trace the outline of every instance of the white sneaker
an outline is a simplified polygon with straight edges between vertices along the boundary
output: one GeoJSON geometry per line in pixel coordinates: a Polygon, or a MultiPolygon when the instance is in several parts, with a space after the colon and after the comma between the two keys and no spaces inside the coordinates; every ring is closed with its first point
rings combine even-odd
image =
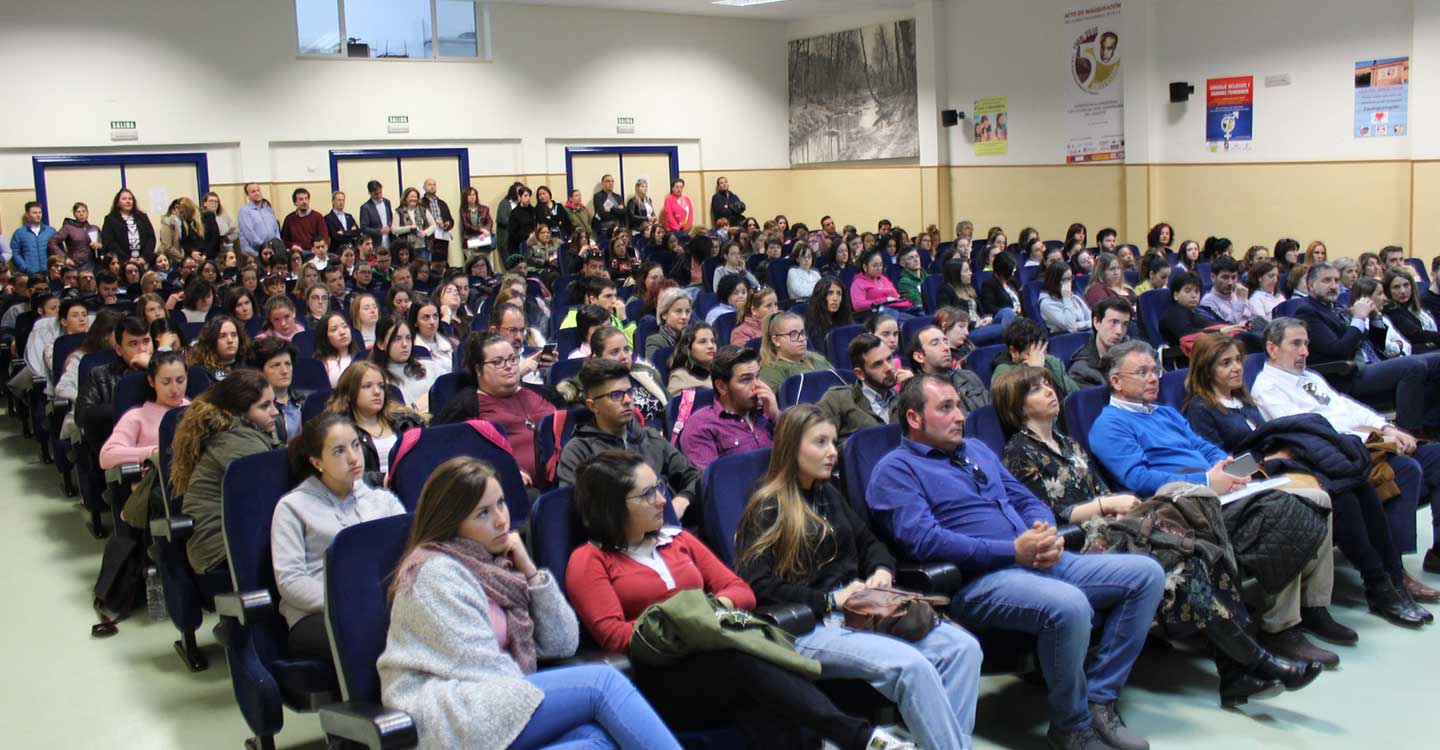
{"type": "Polygon", "coordinates": [[[866,746],[867,750],[918,750],[918,748],[905,731],[897,726],[876,726],[866,746]]]}

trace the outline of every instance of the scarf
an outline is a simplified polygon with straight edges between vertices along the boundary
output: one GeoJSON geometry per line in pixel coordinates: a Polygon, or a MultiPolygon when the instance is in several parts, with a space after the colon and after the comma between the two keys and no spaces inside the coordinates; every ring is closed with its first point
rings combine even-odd
{"type": "Polygon", "coordinates": [[[564,205],[569,209],[575,211],[580,211],[584,210],[585,206],[584,202],[571,199],[567,199],[564,205]]]}
{"type": "Polygon", "coordinates": [[[487,597],[504,611],[508,633],[509,652],[525,675],[537,671],[537,658],[534,640],[534,624],[530,611],[531,598],[527,581],[516,571],[508,558],[493,555],[477,542],[459,536],[446,541],[425,543],[407,555],[397,572],[396,592],[407,591],[413,586],[416,575],[425,562],[438,555],[446,555],[461,563],[476,577],[487,597]]]}

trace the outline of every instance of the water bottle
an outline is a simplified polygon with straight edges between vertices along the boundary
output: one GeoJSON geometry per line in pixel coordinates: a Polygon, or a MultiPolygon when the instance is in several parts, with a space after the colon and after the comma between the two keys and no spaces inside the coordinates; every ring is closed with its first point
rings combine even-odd
{"type": "Polygon", "coordinates": [[[162,583],[156,566],[147,566],[145,574],[145,585],[147,612],[150,622],[160,622],[167,619],[167,614],[162,583]]]}

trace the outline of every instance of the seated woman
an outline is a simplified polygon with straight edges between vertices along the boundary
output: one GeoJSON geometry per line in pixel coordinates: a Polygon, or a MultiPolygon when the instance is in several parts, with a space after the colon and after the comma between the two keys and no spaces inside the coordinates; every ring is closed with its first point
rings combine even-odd
{"type": "Polygon", "coordinates": [[[406,316],[414,303],[415,293],[411,289],[403,287],[392,287],[386,295],[387,304],[393,315],[406,316]]]}
{"type": "Polygon", "coordinates": [[[575,330],[577,334],[578,345],[568,353],[567,359],[587,359],[591,356],[590,339],[594,332],[600,327],[608,325],[612,322],[612,315],[607,309],[599,305],[590,304],[581,306],[575,313],[575,330]]]}
{"type": "Polygon", "coordinates": [[[189,406],[177,427],[173,443],[173,458],[169,476],[172,493],[183,496],[182,511],[194,520],[193,534],[186,542],[186,553],[197,583],[208,599],[231,588],[222,524],[221,493],[225,469],[236,459],[271,450],[279,446],[273,434],[276,413],[273,391],[262,375],[252,370],[238,369],[223,380],[213,384],[189,406]]]}
{"type": "Polygon", "coordinates": [[[213,383],[227,379],[239,361],[240,353],[248,347],[249,342],[243,327],[228,315],[219,315],[208,321],[188,351],[187,359],[189,367],[198,367],[205,371],[213,383]]]}
{"type": "Polygon", "coordinates": [[[744,275],[732,274],[723,278],[716,287],[718,303],[707,312],[705,322],[714,326],[716,320],[725,313],[737,312],[745,303],[749,296],[749,291],[757,285],[751,285],[744,275]]]}
{"type": "Polygon", "coordinates": [[[1390,328],[1406,342],[1414,353],[1424,353],[1440,351],[1440,330],[1434,317],[1420,304],[1414,281],[1408,272],[1397,269],[1386,270],[1382,283],[1387,300],[1382,310],[1390,328]]]}
{"type": "Polygon", "coordinates": [[[848,290],[839,277],[835,275],[825,275],[818,281],[812,294],[807,301],[804,316],[807,339],[815,343],[817,347],[824,348],[829,331],[836,327],[854,323],[848,290]]]}
{"type": "Polygon", "coordinates": [[[156,352],[167,351],[184,355],[186,347],[183,334],[178,325],[172,319],[165,317],[152,322],[150,326],[150,333],[152,344],[152,350],[156,352]]]}
{"type": "MultiPolygon", "coordinates": [[[[1360,572],[1371,611],[1402,625],[1420,625],[1423,619],[1406,586],[1410,579],[1404,568],[1399,549],[1394,542],[1380,501],[1369,481],[1359,481],[1346,491],[1329,491],[1334,543],[1360,572]]],[[[1186,381],[1186,402],[1184,412],[1195,433],[1230,453],[1240,450],[1245,440],[1267,421],[1249,395],[1244,382],[1243,358],[1237,343],[1219,334],[1207,334],[1196,341],[1186,381]]],[[[1303,626],[1320,637],[1338,643],[1355,643],[1356,633],[1333,622],[1323,607],[1302,609],[1303,626]]]]}
{"type": "Polygon", "coordinates": [[[864,330],[880,338],[893,354],[891,363],[897,372],[904,367],[902,354],[903,344],[900,337],[900,327],[898,319],[893,315],[886,313],[878,313],[867,319],[864,324],[864,330]]]}
{"type": "Polygon", "coordinates": [[[902,719],[920,748],[970,748],[982,656],[979,641],[957,626],[943,621],[918,642],[846,628],[838,610],[856,591],[893,585],[894,557],[870,529],[867,521],[829,481],[838,458],[835,426],[818,406],[802,403],[785,411],[776,426],[769,468],[747,504],[738,526],[736,545],[737,571],[753,589],[759,604],[801,604],[812,609],[819,625],[794,642],[798,652],[821,662],[826,677],[862,679],[898,706],[902,719]]]}
{"type": "Polygon", "coordinates": [[[287,295],[276,295],[267,299],[264,305],[264,321],[261,332],[256,335],[256,339],[275,337],[281,338],[288,342],[292,340],[295,335],[305,329],[298,319],[295,304],[287,295]]]}
{"type": "MultiPolygon", "coordinates": [[[[635,358],[623,331],[612,326],[602,325],[594,330],[590,338],[591,359],[599,358],[608,359],[621,363],[630,368],[631,394],[634,404],[640,411],[647,425],[654,426],[663,425],[669,394],[662,385],[659,373],[649,362],[635,358]]],[[[569,404],[583,404],[586,396],[577,376],[557,384],[557,391],[569,404]]]]}
{"type": "Polygon", "coordinates": [[[793,265],[787,272],[785,281],[787,291],[792,302],[802,302],[808,300],[821,278],[821,274],[814,266],[814,253],[806,243],[797,247],[792,254],[793,265]]]}
{"type": "Polygon", "coordinates": [[[361,333],[362,345],[368,349],[373,349],[376,338],[376,328],[380,318],[380,313],[378,303],[373,295],[368,293],[362,293],[355,296],[351,301],[349,312],[351,325],[361,333]]]}
{"type": "Polygon", "coordinates": [[[147,325],[156,319],[168,317],[168,312],[164,301],[159,294],[150,293],[139,296],[134,303],[135,308],[133,314],[144,321],[147,325]]]}
{"type": "Polygon", "coordinates": [[[354,362],[346,369],[326,402],[326,412],[347,415],[355,425],[365,456],[365,479],[373,486],[384,486],[384,476],[388,473],[391,450],[405,431],[425,426],[423,418],[402,403],[392,400],[385,371],[373,362],[362,359],[354,362]]]}
{"type": "Polygon", "coordinates": [[[1102,252],[1097,257],[1083,298],[1088,307],[1092,308],[1098,304],[1100,300],[1110,296],[1123,297],[1130,302],[1133,316],[1138,309],[1138,293],[1125,282],[1123,265],[1116,255],[1102,252]]]}
{"type": "Polygon", "coordinates": [[[1068,265],[1063,263],[1053,263],[1045,268],[1043,290],[1039,296],[1039,305],[1042,317],[1051,333],[1057,334],[1089,331],[1092,326],[1090,310],[1084,301],[1073,293],[1073,272],[1068,265]]]}
{"type": "Polygon", "coordinates": [[[223,308],[225,312],[243,325],[247,323],[259,313],[260,307],[253,293],[240,286],[236,286],[229,289],[226,293],[223,308]]]}
{"type": "Polygon", "coordinates": [[[851,283],[850,294],[855,312],[866,312],[881,306],[892,309],[908,309],[914,306],[910,300],[901,297],[894,285],[885,274],[885,264],[882,251],[877,248],[866,253],[862,258],[860,267],[861,273],[857,274],[851,283]]]}
{"type": "Polygon", "coordinates": [[[766,317],[775,312],[777,308],[777,297],[774,291],[762,285],[754,288],[749,294],[745,303],[737,310],[736,325],[732,330],[729,345],[744,346],[752,339],[761,337],[761,327],[766,317]]]}
{"type": "Polygon", "coordinates": [[[255,340],[248,349],[247,363],[250,368],[262,373],[271,387],[275,398],[275,405],[279,415],[275,422],[276,437],[283,443],[291,442],[301,431],[301,414],[305,395],[293,389],[293,376],[295,363],[298,353],[292,344],[277,337],[255,340]]]}
{"type": "Polygon", "coordinates": [[[969,337],[975,346],[990,345],[998,342],[1005,328],[1015,317],[1015,309],[1007,307],[999,309],[993,316],[980,314],[979,296],[973,285],[974,271],[969,261],[963,257],[955,256],[944,265],[944,283],[940,287],[937,296],[937,304],[940,309],[949,308],[962,310],[966,313],[965,322],[969,337]]]}
{"type": "Polygon", "coordinates": [[[1273,318],[1275,308],[1287,298],[1279,289],[1279,271],[1273,263],[1267,259],[1254,261],[1246,272],[1245,285],[1249,291],[1247,306],[1252,318],[1262,323],[1267,323],[1273,318]]]}
{"type": "Polygon", "coordinates": [[[693,304],[690,298],[682,288],[672,287],[660,293],[657,304],[657,316],[658,330],[644,340],[644,351],[647,356],[661,349],[675,347],[681,333],[690,323],[693,304]]]}
{"type": "Polygon", "coordinates": [[[185,321],[192,324],[205,322],[214,303],[214,289],[210,283],[197,276],[191,279],[184,288],[181,313],[185,321]]]}
{"type": "Polygon", "coordinates": [[[712,287],[718,290],[722,280],[728,276],[739,275],[751,289],[757,287],[761,284],[746,268],[744,255],[738,242],[728,241],[722,245],[720,254],[724,261],[720,266],[716,267],[712,277],[712,287]]]}
{"type": "Polygon", "coordinates": [[[398,498],[387,489],[370,486],[362,477],[365,458],[353,423],[341,414],[323,414],[311,420],[288,448],[292,476],[305,477],[293,490],[280,498],[274,512],[270,536],[273,572],[280,597],[279,610],[288,625],[288,655],[292,658],[330,662],[332,657],[324,616],[325,592],[324,566],[326,552],[339,530],[360,523],[406,513],[398,498]]]}
{"type": "Polygon", "coordinates": [[[147,368],[147,390],[145,403],[139,407],[131,409],[121,416],[113,431],[99,452],[99,466],[103,471],[123,464],[144,462],[157,448],[160,421],[168,410],[188,403],[186,397],[187,369],[182,358],[174,352],[163,352],[153,355],[147,368]]]}
{"type": "MultiPolygon", "coordinates": [[[[1323,668],[1319,662],[1297,661],[1272,654],[1245,630],[1249,618],[1240,589],[1239,572],[1223,560],[1234,560],[1234,550],[1225,549],[1226,557],[1212,564],[1200,553],[1181,556],[1167,572],[1165,596],[1156,617],[1170,639],[1202,634],[1209,642],[1220,678],[1221,706],[1231,707],[1252,698],[1274,697],[1281,687],[1294,690],[1311,682],[1323,668]]],[[[1038,368],[1018,367],[997,378],[993,388],[996,411],[1005,427],[1015,435],[1007,442],[1002,460],[1005,468],[1037,496],[1048,503],[1060,521],[1081,525],[1094,518],[1122,518],[1141,502],[1130,494],[1112,494],[1077,442],[1054,430],[1061,403],[1046,372],[1038,368]]],[[[1100,532],[1097,552],[1104,551],[1104,531],[1100,532]]]]}
{"type": "Polygon", "coordinates": [[[976,348],[974,341],[968,326],[968,313],[965,309],[957,307],[942,307],[935,312],[934,323],[946,337],[951,356],[951,367],[957,369],[962,368],[964,362],[976,348]]]}
{"type": "Polygon", "coordinates": [[[360,350],[358,345],[353,338],[351,328],[344,314],[333,310],[321,318],[313,346],[313,356],[324,365],[332,388],[336,386],[342,374],[357,356],[360,350]]]}
{"type": "Polygon", "coordinates": [[[714,356],[718,349],[713,328],[705,322],[695,322],[686,327],[681,333],[674,347],[668,364],[669,372],[667,391],[672,398],[683,391],[696,388],[712,388],[712,380],[709,368],[714,356]]]}
{"type": "MultiPolygon", "coordinates": [[[[729,608],[748,610],[755,606],[754,592],[690,533],[664,524],[665,497],[655,473],[638,454],[611,451],[597,455],[578,473],[574,501],[590,542],[575,548],[566,567],[567,590],[579,619],[603,650],[613,653],[628,653],[637,620],[645,609],[682,589],[701,589],[729,608]]],[[[667,667],[634,664],[633,681],[671,728],[707,727],[726,720],[734,722],[750,747],[800,747],[796,724],[828,740],[843,750],[866,749],[874,731],[868,723],[842,713],[813,683],[796,673],[735,649],[694,653],[667,667]]]]}
{"type": "Polygon", "coordinates": [[[1017,271],[1014,259],[1003,248],[993,254],[992,259],[991,275],[981,286],[979,294],[980,311],[982,315],[992,316],[998,319],[1003,309],[1010,309],[1012,315],[1019,316],[1023,311],[1022,300],[1018,286],[1017,271]]]}
{"type": "Polygon", "coordinates": [[[1054,386],[1062,399],[1081,388],[1070,375],[1065,365],[1057,357],[1048,354],[1048,335],[1040,324],[1028,318],[1016,319],[1006,330],[1003,337],[1005,348],[994,357],[991,379],[992,383],[1011,368],[1023,365],[1044,369],[1052,376],[1054,386]]]}
{"type": "Polygon", "coordinates": [[[423,414],[429,412],[428,393],[438,375],[431,364],[416,360],[413,343],[413,331],[408,322],[397,317],[388,317],[381,320],[375,329],[376,336],[375,345],[368,355],[369,360],[384,370],[388,383],[399,388],[406,404],[423,414]]]}
{"type": "Polygon", "coordinates": [[[620,748],[624,750],[678,750],[680,745],[628,679],[609,666],[596,664],[537,671],[538,660],[571,657],[578,646],[578,621],[550,572],[534,566],[519,535],[509,528],[509,514],[496,473],[489,464],[471,457],[456,457],[438,467],[420,495],[404,556],[395,574],[386,646],[377,664],[383,701],[414,716],[420,749],[528,750],[560,744],[620,748]]]}
{"type": "Polygon", "coordinates": [[[301,325],[307,330],[317,332],[321,330],[320,324],[321,320],[331,309],[331,296],[328,288],[322,284],[315,284],[306,289],[303,296],[305,310],[300,320],[301,325]]]}
{"type": "Polygon", "coordinates": [[[418,303],[412,307],[408,316],[408,323],[416,335],[412,346],[423,346],[430,352],[432,358],[424,363],[425,370],[432,374],[431,382],[452,370],[455,342],[440,330],[441,316],[438,304],[425,297],[421,297],[418,303]]]}
{"type": "Polygon", "coordinates": [[[807,339],[803,320],[799,314],[786,312],[771,314],[765,321],[760,353],[760,365],[759,378],[777,393],[781,383],[792,375],[819,370],[833,370],[832,366],[825,357],[807,348],[807,339]]]}

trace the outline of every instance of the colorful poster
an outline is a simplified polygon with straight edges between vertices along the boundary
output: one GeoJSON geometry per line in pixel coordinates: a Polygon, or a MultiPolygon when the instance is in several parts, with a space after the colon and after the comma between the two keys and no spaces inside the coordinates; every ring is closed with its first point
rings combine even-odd
{"type": "Polygon", "coordinates": [[[1007,101],[1006,97],[988,97],[975,100],[972,112],[972,120],[974,124],[974,155],[979,156],[1008,154],[1008,130],[1007,101]]]}
{"type": "Polygon", "coordinates": [[[1254,81],[1253,76],[1208,79],[1206,87],[1206,122],[1205,137],[1212,152],[1219,150],[1249,150],[1253,134],[1253,121],[1254,81]]]}
{"type": "Polygon", "coordinates": [[[1408,85],[1409,57],[1384,59],[1357,61],[1355,66],[1354,138],[1408,135],[1408,85]]]}
{"type": "Polygon", "coordinates": [[[1065,38],[1072,43],[1069,58],[1069,74],[1073,84],[1066,87],[1065,106],[1067,163],[1124,160],[1124,114],[1119,31],[1121,2],[1082,5],[1064,15],[1065,38]]]}

